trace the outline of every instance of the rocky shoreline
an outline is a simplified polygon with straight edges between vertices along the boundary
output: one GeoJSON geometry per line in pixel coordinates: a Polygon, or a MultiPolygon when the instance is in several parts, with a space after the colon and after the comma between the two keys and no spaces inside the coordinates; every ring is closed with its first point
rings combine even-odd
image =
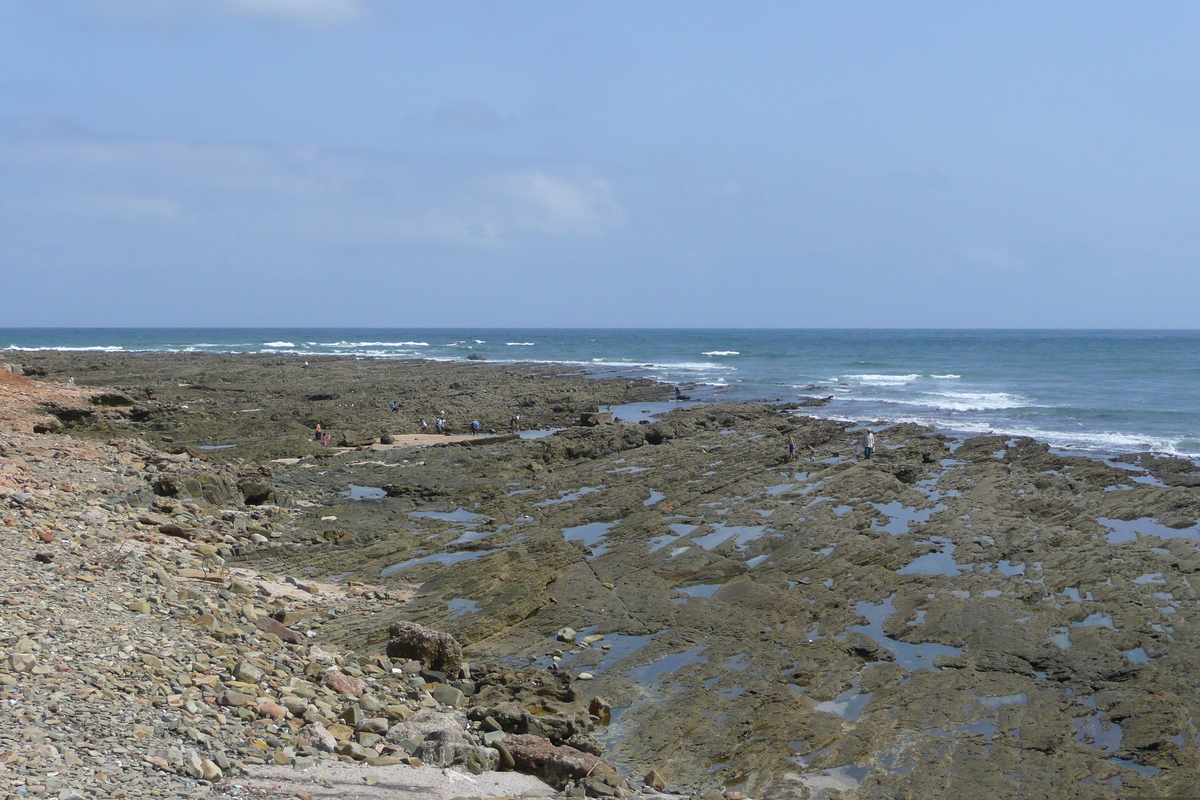
{"type": "Polygon", "coordinates": [[[1199,779],[1194,573],[1200,570],[1200,479],[1192,463],[1146,454],[1109,462],[1059,455],[1033,440],[983,436],[959,442],[913,425],[876,426],[877,457],[856,460],[857,428],[805,417],[795,408],[746,404],[683,407],[644,425],[607,419],[598,406],[663,402],[671,389],[644,381],[597,380],[564,368],[251,356],[24,353],[1,384],[0,494],[3,597],[0,678],[10,722],[0,734],[0,777],[13,797],[177,796],[272,791],[256,771],[310,768],[331,760],[413,771],[418,763],[482,774],[505,766],[540,775],[561,796],[864,797],[1122,797],[1187,792],[1199,779]],[[443,409],[458,433],[473,420],[501,435],[518,412],[525,427],[561,431],[536,439],[447,437],[431,447],[395,446],[443,409]],[[329,448],[312,441],[316,422],[335,435],[329,448]],[[787,461],[787,435],[813,456],[787,461]]]}

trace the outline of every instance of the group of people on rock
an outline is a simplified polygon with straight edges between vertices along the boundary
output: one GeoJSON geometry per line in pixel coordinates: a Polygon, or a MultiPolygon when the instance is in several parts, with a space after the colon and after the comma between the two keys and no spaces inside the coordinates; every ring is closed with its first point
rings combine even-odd
{"type": "MultiPolygon", "coordinates": [[[[435,418],[434,425],[437,435],[451,435],[451,430],[447,421],[446,412],[442,409],[435,418]]],[[[323,429],[321,422],[315,425],[314,440],[322,446],[327,446],[333,437],[323,429]]],[[[521,416],[515,413],[510,419],[510,431],[514,433],[519,432],[521,416]]],[[[482,425],[477,419],[470,423],[470,427],[473,434],[480,435],[482,431],[482,425]]],[[[426,434],[430,433],[430,425],[425,419],[421,419],[420,424],[421,432],[426,434]]],[[[400,407],[397,401],[392,401],[389,406],[391,413],[399,413],[400,407]]]]}
{"type": "Polygon", "coordinates": [[[331,434],[326,433],[321,424],[322,423],[316,423],[314,441],[318,442],[322,447],[327,447],[332,438],[331,434]]]}
{"type": "MultiPolygon", "coordinates": [[[[855,456],[871,459],[875,451],[876,445],[874,432],[868,428],[864,433],[862,438],[855,446],[855,456]]],[[[793,461],[797,460],[797,445],[793,434],[788,434],[787,461],[793,461]]],[[[815,447],[811,443],[807,445],[810,460],[815,458],[815,447]]]]}

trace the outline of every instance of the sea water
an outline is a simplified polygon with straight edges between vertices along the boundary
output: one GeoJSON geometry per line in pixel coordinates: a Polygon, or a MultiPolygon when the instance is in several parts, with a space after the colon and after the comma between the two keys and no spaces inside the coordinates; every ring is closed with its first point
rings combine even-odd
{"type": "Polygon", "coordinates": [[[115,329],[0,329],[0,346],[7,361],[20,363],[20,350],[50,349],[123,352],[242,352],[466,361],[471,356],[498,363],[554,363],[602,376],[644,377],[676,385],[695,401],[755,400],[792,403],[806,397],[832,397],[826,406],[804,409],[804,413],[845,421],[915,422],[958,436],[987,432],[1034,437],[1053,446],[1098,455],[1149,450],[1200,459],[1200,405],[1195,398],[1200,376],[1200,332],[1188,331],[625,329],[115,329]]]}

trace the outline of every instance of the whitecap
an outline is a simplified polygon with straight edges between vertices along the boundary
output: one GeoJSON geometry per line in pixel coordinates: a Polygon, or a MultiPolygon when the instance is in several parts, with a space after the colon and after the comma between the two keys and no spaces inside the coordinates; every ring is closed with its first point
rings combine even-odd
{"type": "Polygon", "coordinates": [[[841,380],[852,380],[869,385],[891,385],[904,384],[917,380],[923,376],[916,374],[894,375],[881,374],[854,374],[842,376],[841,380]]]}
{"type": "Polygon", "coordinates": [[[52,351],[73,352],[125,352],[125,348],[118,346],[89,346],[71,347],[67,346],[49,347],[23,347],[16,345],[10,345],[6,350],[30,352],[52,351]]]}
{"type": "Polygon", "coordinates": [[[929,376],[931,379],[942,380],[954,380],[961,379],[961,375],[955,374],[946,374],[942,375],[936,374],[932,374],[929,376]]]}
{"type": "Polygon", "coordinates": [[[891,396],[849,395],[841,399],[856,403],[873,403],[894,406],[902,406],[948,412],[972,412],[1021,408],[1047,408],[1052,407],[1029,403],[1025,398],[1001,393],[950,393],[942,394],[921,393],[902,397],[891,396]]]}
{"type": "Polygon", "coordinates": [[[506,346],[533,346],[536,344],[533,342],[506,342],[506,346]]]}
{"type": "Polygon", "coordinates": [[[296,347],[295,343],[283,341],[279,341],[275,342],[269,342],[261,345],[266,348],[292,348],[296,347]]]}
{"type": "Polygon", "coordinates": [[[947,392],[939,394],[920,396],[914,402],[921,402],[926,396],[930,403],[941,409],[956,411],[974,411],[1032,407],[1026,398],[1001,392],[947,392]]]}
{"type": "Polygon", "coordinates": [[[740,355],[739,351],[728,350],[730,351],[713,350],[715,351],[708,351],[702,352],[702,355],[709,356],[731,356],[740,355]]]}
{"type": "MultiPolygon", "coordinates": [[[[991,434],[1013,437],[1028,437],[1057,448],[1099,454],[1148,451],[1194,459],[1198,453],[1178,448],[1176,440],[1158,437],[1144,437],[1108,431],[1094,431],[1090,432],[1053,430],[1029,425],[1007,424],[1003,420],[987,421],[972,421],[918,413],[906,414],[888,414],[888,424],[911,423],[962,435],[991,434]]],[[[821,413],[821,409],[805,409],[808,414],[835,421],[857,424],[862,421],[860,416],[833,413],[821,413]]]]}
{"type": "Polygon", "coordinates": [[[407,342],[369,342],[343,343],[343,346],[356,347],[423,347],[430,345],[426,342],[407,342]]]}

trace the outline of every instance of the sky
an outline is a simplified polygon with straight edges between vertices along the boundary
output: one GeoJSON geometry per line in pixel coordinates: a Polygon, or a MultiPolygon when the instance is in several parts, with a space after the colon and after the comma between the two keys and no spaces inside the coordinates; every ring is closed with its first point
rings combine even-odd
{"type": "Polygon", "coordinates": [[[1200,4],[1088,2],[620,2],[401,2],[397,0],[6,0],[0,14],[0,327],[84,326],[1195,328],[1200,284],[1200,4]]]}

